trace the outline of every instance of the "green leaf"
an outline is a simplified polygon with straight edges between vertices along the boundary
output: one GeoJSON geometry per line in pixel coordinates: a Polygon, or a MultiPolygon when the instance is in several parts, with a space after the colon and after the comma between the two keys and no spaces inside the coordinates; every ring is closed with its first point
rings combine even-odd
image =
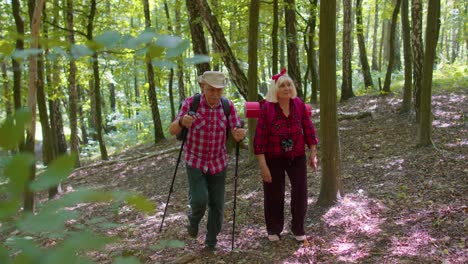
{"type": "Polygon", "coordinates": [[[0,127],[0,147],[6,150],[12,150],[23,140],[25,127],[31,122],[32,114],[26,109],[22,109],[17,111],[13,117],[8,117],[0,127]]]}
{"type": "MultiPolygon", "coordinates": [[[[17,213],[19,208],[20,208],[22,199],[19,198],[19,195],[18,198],[14,199],[10,199],[5,201],[0,201],[0,219],[2,219],[10,217],[16,214],[17,213]]],[[[0,262],[1,264],[1,260],[0,262]]]]}
{"type": "Polygon", "coordinates": [[[61,156],[53,161],[48,167],[46,171],[35,181],[30,186],[32,191],[38,191],[45,190],[60,183],[63,179],[67,178],[72,171],[76,160],[76,155],[70,154],[72,155],[65,155],[61,156]]]}
{"type": "Polygon", "coordinates": [[[15,44],[14,46],[13,42],[9,42],[5,40],[0,40],[0,53],[2,53],[6,55],[10,55],[15,49],[15,44]]]}
{"type": "Polygon", "coordinates": [[[126,41],[124,45],[125,46],[131,49],[135,49],[139,46],[143,44],[147,44],[151,42],[156,36],[156,34],[151,30],[147,30],[143,32],[136,38],[131,38],[126,41]]]}
{"type": "Polygon", "coordinates": [[[62,209],[62,210],[53,211],[49,210],[43,210],[39,213],[35,215],[29,213],[25,215],[24,219],[20,220],[17,224],[18,228],[23,231],[31,233],[48,232],[52,232],[61,231],[65,229],[65,221],[76,218],[78,217],[78,213],[70,210],[66,210],[62,209]]]}
{"type": "Polygon", "coordinates": [[[153,60],[152,62],[153,66],[160,68],[167,68],[171,69],[172,68],[176,68],[177,66],[178,65],[173,62],[169,61],[156,60],[153,60]]]}
{"type": "Polygon", "coordinates": [[[8,190],[12,193],[18,195],[23,193],[25,184],[28,178],[31,171],[31,167],[35,161],[34,155],[30,153],[19,153],[12,157],[10,161],[8,162],[4,172],[9,179],[9,186],[8,190]]]}
{"type": "Polygon", "coordinates": [[[78,44],[80,45],[73,45],[71,48],[71,54],[74,59],[78,59],[85,56],[91,56],[94,52],[93,50],[88,47],[89,46],[78,44]]]}
{"type": "Polygon", "coordinates": [[[26,59],[30,56],[34,56],[39,54],[43,52],[43,50],[41,49],[27,49],[21,50],[15,49],[12,54],[12,58],[18,60],[18,59],[22,59],[22,60],[26,59]]]}
{"type": "Polygon", "coordinates": [[[145,198],[144,196],[140,195],[135,195],[128,198],[127,199],[128,204],[129,204],[137,209],[145,212],[151,214],[153,214],[155,210],[155,206],[154,203],[145,198]]]}
{"type": "Polygon", "coordinates": [[[102,34],[94,38],[94,41],[106,48],[112,48],[116,46],[116,45],[119,41],[120,37],[120,33],[116,31],[107,31],[102,34]]]}
{"type": "Polygon", "coordinates": [[[72,249],[73,251],[90,250],[98,250],[104,247],[108,243],[114,242],[116,239],[103,236],[99,235],[89,232],[80,232],[74,234],[62,244],[63,248],[68,249],[72,249]]]}
{"type": "Polygon", "coordinates": [[[9,258],[9,254],[7,250],[1,245],[0,246],[0,263],[8,264],[12,262],[10,260],[9,258]]]}
{"type": "Polygon", "coordinates": [[[178,47],[183,40],[179,37],[178,36],[162,35],[164,36],[160,36],[155,43],[158,46],[170,49],[170,48],[174,48],[178,47]]]}
{"type": "Polygon", "coordinates": [[[190,47],[190,42],[187,40],[182,40],[176,47],[170,48],[168,49],[166,53],[166,57],[169,58],[175,57],[180,55],[186,50],[190,47]]]}
{"type": "Polygon", "coordinates": [[[155,250],[159,250],[170,247],[171,248],[182,248],[185,246],[185,242],[178,240],[160,240],[160,242],[156,245],[150,246],[151,249],[155,250]]]}
{"type": "Polygon", "coordinates": [[[137,264],[141,263],[138,259],[138,258],[131,256],[133,257],[119,257],[114,260],[113,264],[137,264]]]}
{"type": "Polygon", "coordinates": [[[188,58],[184,59],[184,63],[189,64],[187,65],[192,65],[204,63],[209,63],[211,59],[210,58],[209,56],[203,55],[195,55],[194,57],[190,58],[188,58]]]}
{"type": "Polygon", "coordinates": [[[164,49],[158,46],[154,45],[150,45],[148,48],[148,54],[150,58],[150,59],[157,58],[161,57],[163,52],[164,52],[164,49]]]}

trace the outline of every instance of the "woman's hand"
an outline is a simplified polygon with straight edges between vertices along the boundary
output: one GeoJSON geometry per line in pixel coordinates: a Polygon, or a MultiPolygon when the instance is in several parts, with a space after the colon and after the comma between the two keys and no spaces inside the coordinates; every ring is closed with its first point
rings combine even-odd
{"type": "Polygon", "coordinates": [[[264,182],[271,183],[272,181],[272,179],[270,171],[267,165],[265,164],[260,166],[261,174],[262,177],[264,182]]]}
{"type": "Polygon", "coordinates": [[[311,149],[308,161],[308,165],[313,168],[316,173],[317,173],[318,167],[318,161],[316,153],[316,148],[314,145],[311,149]]]}

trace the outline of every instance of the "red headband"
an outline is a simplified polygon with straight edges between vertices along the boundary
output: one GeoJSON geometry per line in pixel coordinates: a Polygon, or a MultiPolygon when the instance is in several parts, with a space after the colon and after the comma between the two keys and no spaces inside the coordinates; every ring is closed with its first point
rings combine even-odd
{"type": "Polygon", "coordinates": [[[287,70],[285,69],[287,68],[283,68],[280,73],[273,76],[272,79],[273,80],[275,81],[275,84],[279,78],[285,74],[287,70]]]}

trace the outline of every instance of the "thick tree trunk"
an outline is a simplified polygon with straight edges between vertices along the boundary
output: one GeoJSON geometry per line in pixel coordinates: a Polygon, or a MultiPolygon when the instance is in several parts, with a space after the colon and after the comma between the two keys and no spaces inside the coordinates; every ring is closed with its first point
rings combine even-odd
{"type": "Polygon", "coordinates": [[[389,50],[390,48],[389,60],[386,75],[383,90],[383,94],[387,94],[391,93],[390,87],[392,74],[394,66],[395,58],[394,48],[395,42],[394,40],[395,36],[396,27],[398,14],[400,9],[401,4],[401,0],[397,0],[393,13],[392,17],[390,35],[390,45],[389,50]]]}
{"type": "Polygon", "coordinates": [[[421,0],[412,0],[411,10],[412,16],[412,44],[413,66],[413,99],[414,107],[416,114],[416,122],[419,123],[420,119],[420,104],[422,81],[423,71],[424,49],[422,35],[422,14],[423,8],[421,0]]]}
{"type": "Polygon", "coordinates": [[[353,43],[352,30],[353,26],[352,17],[352,0],[343,0],[343,44],[342,69],[342,76],[341,97],[340,101],[342,102],[350,98],[355,97],[352,89],[352,65],[351,65],[353,53],[353,43]]]}
{"type": "Polygon", "coordinates": [[[367,57],[367,54],[363,32],[362,15],[362,2],[361,0],[357,0],[356,5],[356,19],[357,23],[356,27],[358,43],[359,47],[360,59],[365,88],[373,88],[373,83],[369,65],[367,57]]]}
{"type": "MultiPolygon", "coordinates": [[[[20,12],[21,8],[19,0],[12,0],[12,9],[16,27],[16,33],[19,35],[16,39],[16,44],[15,49],[19,52],[24,49],[24,43],[23,39],[24,35],[24,22],[21,16],[20,12]]],[[[22,69],[21,62],[15,59],[12,59],[13,73],[13,84],[14,102],[14,106],[15,110],[20,109],[22,105],[21,98],[21,83],[22,69]]]]}
{"type": "MultiPolygon", "coordinates": [[[[248,47],[248,62],[249,66],[248,73],[248,101],[256,101],[258,94],[258,79],[257,75],[258,71],[258,44],[259,24],[259,20],[260,0],[250,0],[249,17],[249,24],[248,47]]],[[[256,119],[250,118],[248,121],[248,128],[256,128],[256,119]]],[[[249,142],[253,142],[255,132],[254,129],[249,129],[249,142]]],[[[250,151],[252,155],[253,153],[253,147],[249,147],[250,151]]],[[[251,155],[251,159],[255,156],[251,155]]]]}
{"type": "MultiPolygon", "coordinates": [[[[69,76],[68,80],[69,90],[69,118],[71,134],[70,136],[71,142],[70,144],[71,148],[71,153],[76,154],[76,159],[75,166],[80,167],[79,150],[78,126],[77,121],[77,102],[78,98],[76,87],[76,74],[77,68],[75,60],[71,55],[69,63],[69,76]]],[[[68,40],[71,45],[75,44],[74,33],[74,27],[73,0],[67,0],[67,18],[68,40]]]]}
{"type": "MultiPolygon", "coordinates": [[[[154,138],[154,142],[157,143],[165,139],[162,127],[162,125],[159,113],[157,97],[155,88],[154,73],[153,66],[148,53],[146,57],[147,62],[146,62],[148,78],[148,85],[149,83],[148,92],[148,96],[151,108],[153,120],[155,137],[154,138]]],[[[148,0],[143,0],[144,5],[144,9],[145,23],[146,28],[151,28],[151,23],[148,0]]]]}
{"type": "Polygon", "coordinates": [[[320,193],[317,202],[318,205],[325,206],[329,206],[335,203],[340,196],[343,196],[341,178],[341,167],[339,139],[338,130],[336,94],[336,38],[336,1],[322,1],[320,9],[320,19],[321,23],[319,37],[319,46],[320,50],[319,59],[320,91],[320,118],[321,122],[320,135],[322,169],[322,176],[320,193]]]}
{"type": "Polygon", "coordinates": [[[425,44],[426,42],[423,69],[423,79],[421,95],[421,120],[418,131],[419,139],[419,145],[424,146],[432,145],[432,118],[431,106],[433,67],[436,55],[436,51],[440,24],[440,0],[431,0],[428,5],[427,22],[425,44]]]}
{"type": "Polygon", "coordinates": [[[288,60],[288,73],[293,80],[296,88],[298,97],[304,99],[304,96],[302,88],[302,83],[300,70],[299,63],[299,52],[297,44],[297,39],[296,18],[295,14],[296,10],[295,4],[295,0],[285,0],[285,9],[286,31],[286,37],[288,60]]]}
{"type": "MultiPolygon", "coordinates": [[[[34,154],[35,150],[36,115],[36,105],[37,101],[36,97],[38,81],[37,56],[33,55],[29,57],[29,79],[28,102],[28,106],[32,115],[31,122],[26,132],[27,136],[26,137],[25,151],[34,154]]],[[[31,49],[37,49],[39,46],[40,24],[41,16],[45,0],[36,0],[33,15],[31,19],[31,49]]],[[[29,189],[29,185],[35,180],[35,161],[30,168],[28,180],[25,182],[24,201],[23,210],[33,212],[35,204],[34,199],[34,193],[29,189]]]]}
{"type": "Polygon", "coordinates": [[[411,102],[412,96],[412,65],[411,42],[411,35],[409,21],[409,14],[408,10],[409,6],[409,0],[402,0],[402,8],[401,19],[402,23],[404,55],[405,73],[405,80],[403,92],[403,100],[401,109],[399,113],[405,114],[410,112],[412,104],[411,102]]]}
{"type": "MultiPolygon", "coordinates": [[[[188,13],[190,30],[191,34],[193,48],[194,54],[199,55],[209,55],[207,45],[205,39],[205,35],[202,22],[202,17],[198,6],[197,1],[191,0],[186,0],[186,6],[188,13]]],[[[210,70],[210,66],[208,62],[199,64],[196,65],[197,71],[197,75],[202,75],[206,71],[210,70]]]]}

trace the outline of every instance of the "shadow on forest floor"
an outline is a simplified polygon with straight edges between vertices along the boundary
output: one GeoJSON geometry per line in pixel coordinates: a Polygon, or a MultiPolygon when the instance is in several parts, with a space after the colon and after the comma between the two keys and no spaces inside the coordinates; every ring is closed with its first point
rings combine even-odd
{"type": "MultiPolygon", "coordinates": [[[[231,154],[226,191],[225,223],[219,236],[218,249],[214,254],[202,251],[205,231],[206,219],[201,224],[198,239],[190,239],[185,230],[187,202],[187,184],[183,163],[179,168],[163,231],[158,231],[177,157],[176,151],[145,159],[137,159],[145,155],[177,146],[180,142],[169,140],[157,145],[137,146],[111,158],[117,162],[109,165],[96,163],[74,172],[64,185],[69,191],[84,186],[108,189],[126,189],[138,191],[157,203],[157,214],[148,216],[138,213],[127,207],[121,207],[117,216],[103,204],[91,204],[83,205],[84,218],[101,217],[123,224],[121,227],[103,231],[123,238],[119,243],[108,247],[106,251],[93,254],[94,259],[100,263],[110,263],[113,256],[135,256],[145,263],[354,263],[468,263],[468,256],[465,242],[468,226],[467,215],[467,127],[467,95],[465,90],[459,93],[433,95],[433,139],[435,147],[417,147],[417,127],[410,118],[397,114],[401,100],[391,96],[381,97],[370,96],[354,98],[339,106],[340,112],[357,112],[368,111],[372,114],[360,119],[348,119],[339,121],[343,184],[345,195],[335,206],[327,209],[315,207],[315,202],[319,192],[321,170],[317,175],[309,171],[309,207],[306,225],[308,238],[305,243],[296,243],[289,231],[289,189],[285,211],[285,229],[280,242],[272,243],[266,239],[263,214],[263,195],[257,163],[248,161],[248,150],[242,150],[240,160],[236,220],[235,250],[231,251],[233,184],[235,157],[231,154]],[[179,240],[185,243],[182,247],[158,247],[163,240],[179,240]],[[118,162],[131,157],[136,159],[118,162]]],[[[318,113],[312,118],[317,124],[318,113]]]]}

